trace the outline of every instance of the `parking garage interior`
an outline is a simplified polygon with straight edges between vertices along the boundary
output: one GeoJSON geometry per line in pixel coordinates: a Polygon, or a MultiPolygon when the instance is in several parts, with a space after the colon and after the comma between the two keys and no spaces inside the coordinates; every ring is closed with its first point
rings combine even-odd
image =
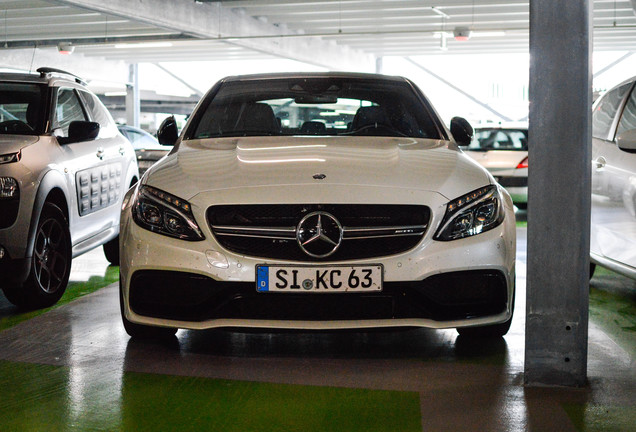
{"type": "MultiPolygon", "coordinates": [[[[176,63],[212,65],[280,62],[289,68],[303,64],[312,69],[383,73],[396,58],[429,76],[451,99],[504,120],[507,114],[472,95],[461,82],[439,74],[416,56],[442,60],[447,55],[513,56],[530,53],[529,98],[530,142],[570,141],[567,146],[531,146],[530,157],[536,161],[530,175],[528,210],[517,210],[516,302],[513,323],[507,336],[479,342],[458,336],[455,330],[408,329],[351,331],[253,331],[232,328],[200,331],[180,330],[174,339],[159,342],[130,339],[121,324],[118,293],[119,267],[109,266],[100,247],[74,259],[68,290],[57,305],[43,310],[21,311],[0,295],[0,381],[4,388],[0,404],[0,431],[274,430],[577,431],[631,431],[636,427],[636,281],[600,267],[589,280],[589,183],[590,109],[595,76],[626,68],[636,41],[636,12],[631,1],[533,1],[461,0],[443,1],[252,1],[0,0],[0,40],[4,32],[0,68],[15,71],[32,71],[43,65],[65,69],[86,78],[114,116],[135,127],[157,113],[187,116],[204,92],[173,71],[176,63]],[[182,96],[167,96],[144,90],[139,69],[150,65],[186,89],[182,96]],[[598,67],[593,62],[595,53],[621,53],[598,67]],[[569,188],[556,187],[576,178],[569,188]]],[[[259,72],[238,67],[231,74],[259,72]]]]}

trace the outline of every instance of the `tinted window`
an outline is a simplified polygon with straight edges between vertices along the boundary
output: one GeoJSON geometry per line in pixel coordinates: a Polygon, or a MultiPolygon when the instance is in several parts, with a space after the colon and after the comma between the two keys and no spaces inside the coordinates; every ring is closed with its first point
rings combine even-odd
{"type": "Polygon", "coordinates": [[[343,135],[402,136],[440,139],[436,120],[407,83],[372,80],[337,78],[306,78],[293,79],[250,80],[224,83],[205,108],[197,113],[187,134],[191,138],[273,135],[343,135]]]}
{"type": "Polygon", "coordinates": [[[527,129],[509,129],[487,128],[480,128],[475,130],[473,139],[469,146],[461,147],[468,150],[483,150],[481,151],[498,150],[528,151],[528,133],[527,129]]]}
{"type": "Polygon", "coordinates": [[[83,121],[87,120],[81,104],[75,91],[71,89],[58,89],[57,100],[54,116],[54,129],[57,129],[56,135],[60,136],[67,137],[70,123],[74,121],[83,121]]]}
{"type": "Polygon", "coordinates": [[[0,83],[0,134],[41,134],[44,128],[45,94],[46,89],[43,85],[32,84],[10,83],[0,83]]]}
{"type": "Polygon", "coordinates": [[[630,87],[632,83],[628,83],[614,89],[605,94],[599,102],[595,106],[592,119],[593,136],[602,139],[608,139],[609,133],[618,109],[622,101],[630,87]]]}
{"type": "Polygon", "coordinates": [[[616,135],[620,134],[626,131],[636,129],[636,92],[632,91],[632,92],[626,104],[617,128],[616,135]]]}

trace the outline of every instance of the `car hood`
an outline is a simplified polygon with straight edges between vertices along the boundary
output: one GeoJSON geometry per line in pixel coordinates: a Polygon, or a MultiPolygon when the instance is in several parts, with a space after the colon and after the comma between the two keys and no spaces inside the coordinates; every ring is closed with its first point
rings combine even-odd
{"type": "Polygon", "coordinates": [[[6,134],[0,134],[0,154],[14,153],[30,145],[35,143],[39,140],[39,136],[27,135],[29,136],[22,135],[6,134]]]}
{"type": "Polygon", "coordinates": [[[171,154],[150,169],[146,183],[189,200],[197,194],[217,190],[255,188],[284,188],[301,185],[345,186],[350,187],[360,186],[438,192],[449,200],[492,182],[489,174],[471,159],[460,152],[448,141],[409,138],[375,137],[282,137],[276,136],[193,140],[183,141],[177,152],[171,154]]]}

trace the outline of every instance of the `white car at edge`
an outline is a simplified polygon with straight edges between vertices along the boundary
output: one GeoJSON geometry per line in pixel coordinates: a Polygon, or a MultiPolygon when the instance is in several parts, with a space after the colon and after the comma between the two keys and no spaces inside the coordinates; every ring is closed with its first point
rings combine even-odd
{"type": "Polygon", "coordinates": [[[176,144],[171,153],[147,171],[139,184],[128,192],[122,209],[120,239],[120,292],[123,324],[132,337],[173,336],[177,329],[205,329],[221,327],[278,328],[317,330],[392,327],[457,328],[461,335],[500,336],[508,332],[514,307],[515,271],[515,218],[511,198],[486,170],[461,152],[456,143],[468,143],[473,132],[466,120],[454,118],[449,132],[421,91],[406,78],[346,73],[311,73],[240,76],[223,79],[204,96],[178,139],[175,122],[165,121],[158,133],[161,144],[176,144]]]}

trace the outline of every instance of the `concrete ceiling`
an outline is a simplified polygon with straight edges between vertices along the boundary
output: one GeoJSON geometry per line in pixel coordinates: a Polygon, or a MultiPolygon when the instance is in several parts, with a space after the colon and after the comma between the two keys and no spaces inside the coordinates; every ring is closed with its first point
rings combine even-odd
{"type": "MultiPolygon", "coordinates": [[[[61,42],[72,42],[76,53],[87,57],[128,62],[155,62],[209,60],[287,58],[335,69],[373,70],[377,56],[408,56],[453,53],[515,53],[528,51],[529,0],[326,0],[303,1],[295,0],[265,0],[205,1],[181,0],[0,0],[0,45],[4,50],[55,47],[61,42]],[[452,31],[459,26],[472,30],[468,41],[455,41],[452,31]],[[446,50],[442,49],[445,38],[446,50]]],[[[594,0],[594,50],[636,51],[636,17],[630,0],[594,0]]]]}

